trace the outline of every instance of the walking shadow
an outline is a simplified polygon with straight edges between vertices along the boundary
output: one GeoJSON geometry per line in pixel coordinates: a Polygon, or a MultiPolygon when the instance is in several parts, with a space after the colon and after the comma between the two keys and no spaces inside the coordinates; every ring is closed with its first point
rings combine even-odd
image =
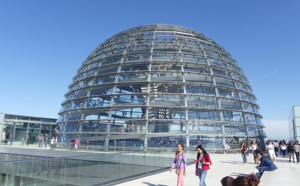
{"type": "Polygon", "coordinates": [[[222,163],[236,164],[243,164],[243,162],[241,161],[219,161],[222,163]]]}
{"type": "Polygon", "coordinates": [[[249,174],[239,173],[233,173],[231,174],[230,175],[230,176],[235,177],[243,176],[247,177],[248,175],[249,174]]]}
{"type": "Polygon", "coordinates": [[[147,182],[142,182],[145,184],[149,186],[167,186],[169,185],[158,184],[158,185],[147,182]]]}

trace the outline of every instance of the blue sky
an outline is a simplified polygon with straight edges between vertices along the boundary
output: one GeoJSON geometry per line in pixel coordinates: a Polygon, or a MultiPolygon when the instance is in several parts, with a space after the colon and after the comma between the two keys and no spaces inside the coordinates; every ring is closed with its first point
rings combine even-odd
{"type": "Polygon", "coordinates": [[[34,0],[26,1],[18,0],[10,1],[0,0],[0,92],[0,112],[36,116],[52,117],[56,118],[65,94],[68,90],[68,86],[71,82],[81,64],[94,49],[108,38],[122,31],[136,26],[160,23],[184,26],[205,34],[225,48],[237,61],[247,77],[253,89],[265,121],[286,121],[293,105],[300,105],[299,97],[300,89],[299,83],[300,61],[299,51],[300,47],[300,0],[263,0],[229,0],[196,0],[185,1],[173,0],[118,0],[100,1],[56,0],[48,1],[34,0]]]}

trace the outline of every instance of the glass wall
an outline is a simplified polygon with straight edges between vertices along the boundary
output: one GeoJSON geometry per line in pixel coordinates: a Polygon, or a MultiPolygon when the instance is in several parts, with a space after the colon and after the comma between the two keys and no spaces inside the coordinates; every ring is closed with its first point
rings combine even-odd
{"type": "Polygon", "coordinates": [[[37,144],[38,142],[39,136],[42,135],[49,140],[53,135],[57,135],[57,133],[55,129],[57,125],[55,123],[56,119],[39,118],[35,117],[12,115],[4,114],[4,118],[3,125],[1,125],[2,129],[2,138],[1,142],[4,144],[19,145],[32,144],[37,144]],[[12,137],[12,140],[9,139],[12,137]],[[12,143],[9,142],[12,141],[12,143]]]}
{"type": "MultiPolygon", "coordinates": [[[[224,48],[203,34],[183,27],[171,25],[148,25],[130,29],[120,33],[107,40],[95,49],[82,64],[75,75],[63,102],[57,122],[61,141],[68,143],[72,137],[79,137],[83,143],[101,144],[106,147],[117,144],[118,140],[127,143],[133,142],[129,139],[139,139],[145,148],[158,143],[162,140],[166,143],[182,141],[188,146],[196,144],[188,136],[197,136],[202,135],[206,136],[207,143],[214,143],[213,147],[225,147],[226,141],[224,136],[232,136],[239,137],[244,135],[249,137],[254,134],[264,138],[263,133],[253,132],[252,126],[256,127],[258,131],[263,129],[259,107],[256,102],[256,98],[248,81],[238,64],[224,48]],[[116,143],[110,143],[115,139],[116,143]]],[[[41,131],[49,130],[41,127],[41,131]]]]}

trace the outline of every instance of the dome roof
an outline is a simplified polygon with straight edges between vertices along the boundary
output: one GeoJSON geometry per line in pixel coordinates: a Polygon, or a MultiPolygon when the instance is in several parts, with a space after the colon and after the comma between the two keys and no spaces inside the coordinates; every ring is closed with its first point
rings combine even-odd
{"type": "MultiPolygon", "coordinates": [[[[252,137],[263,136],[261,117],[257,103],[251,87],[242,70],[228,52],[222,47],[211,39],[200,33],[184,27],[172,25],[155,24],[132,28],[115,35],[97,47],[87,58],[77,72],[66,94],[57,122],[60,126],[60,133],[66,135],[76,135],[87,141],[105,141],[105,145],[109,145],[109,140],[118,139],[144,139],[148,137],[150,141],[157,137],[178,137],[184,134],[189,136],[210,136],[216,139],[220,136],[245,136],[252,137]]],[[[149,144],[146,139],[145,145],[149,144]]]]}

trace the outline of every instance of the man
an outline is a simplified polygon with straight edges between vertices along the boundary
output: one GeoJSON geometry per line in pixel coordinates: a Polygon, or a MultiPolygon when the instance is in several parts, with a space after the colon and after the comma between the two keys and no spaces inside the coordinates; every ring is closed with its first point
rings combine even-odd
{"type": "Polygon", "coordinates": [[[257,160],[260,161],[260,165],[256,167],[259,171],[260,175],[260,179],[262,175],[263,175],[264,171],[272,171],[277,169],[277,166],[268,158],[264,156],[257,156],[257,160]]]}

